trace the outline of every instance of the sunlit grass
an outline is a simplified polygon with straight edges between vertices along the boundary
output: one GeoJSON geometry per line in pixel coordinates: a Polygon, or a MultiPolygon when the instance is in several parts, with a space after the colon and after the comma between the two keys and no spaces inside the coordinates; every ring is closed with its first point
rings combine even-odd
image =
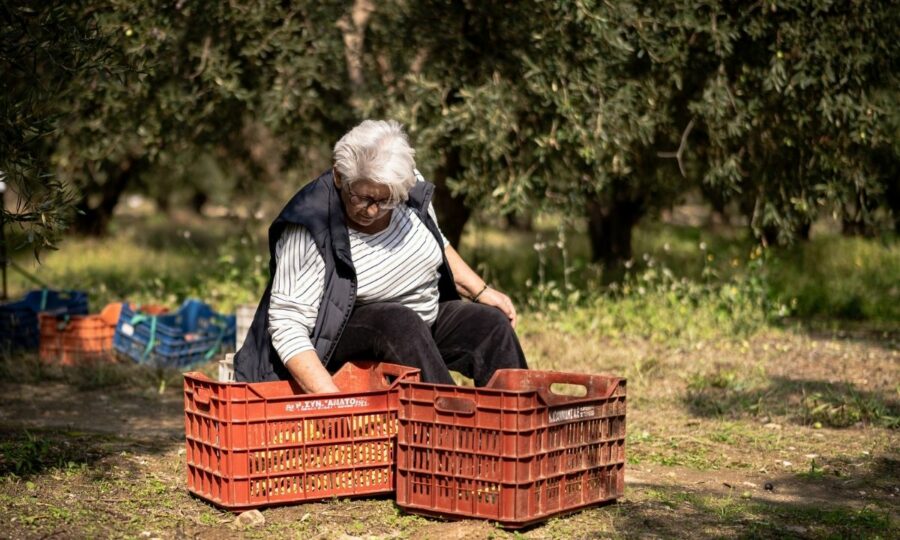
{"type": "MultiPolygon", "coordinates": [[[[139,300],[145,291],[152,288],[153,281],[161,276],[189,275],[197,264],[192,257],[183,253],[152,250],[135,244],[132,240],[124,237],[113,237],[102,241],[93,239],[68,239],[59,251],[47,252],[40,263],[25,257],[19,257],[19,264],[26,271],[51,288],[71,288],[89,291],[92,309],[99,309],[108,302],[125,299],[139,300]]],[[[10,285],[14,296],[34,288],[38,285],[21,273],[13,271],[10,276],[10,285]]]]}
{"type": "MultiPolygon", "coordinates": [[[[629,262],[626,277],[611,288],[603,279],[604,268],[591,263],[589,242],[582,222],[552,216],[538,219],[534,231],[505,230],[473,222],[467,228],[459,251],[488,281],[511,295],[522,312],[555,318],[564,330],[692,341],[726,335],[741,337],[786,316],[806,319],[861,320],[895,325],[900,319],[900,242],[825,236],[787,248],[759,250],[744,229],[707,229],[652,222],[641,223],[634,233],[634,260],[629,262]]],[[[102,240],[67,237],[58,250],[45,252],[39,265],[28,252],[15,254],[16,262],[48,287],[88,290],[93,310],[99,310],[106,302],[122,300],[176,304],[188,296],[200,296],[225,310],[256,301],[264,286],[267,258],[264,228],[258,223],[151,216],[117,218],[111,236],[102,240]]],[[[39,286],[13,270],[9,278],[13,298],[39,286]]]]}
{"type": "Polygon", "coordinates": [[[834,236],[817,239],[792,249],[780,249],[772,261],[771,281],[776,293],[783,298],[796,298],[795,314],[800,317],[830,317],[844,319],[900,323],[900,241],[883,242],[875,239],[851,238],[834,236]]]}
{"type": "Polygon", "coordinates": [[[126,300],[139,303],[160,303],[173,308],[190,296],[212,303],[219,310],[232,311],[236,305],[256,302],[264,287],[264,270],[267,260],[259,244],[238,226],[224,222],[205,222],[194,220],[164,220],[159,216],[151,216],[140,220],[124,219],[113,227],[114,233],[103,239],[69,237],[61,244],[59,250],[43,252],[39,263],[29,252],[17,252],[13,258],[25,273],[10,269],[10,290],[12,299],[44,285],[56,289],[75,289],[89,292],[91,311],[99,311],[106,303],[126,300]]]}
{"type": "MultiPolygon", "coordinates": [[[[833,234],[820,236],[792,246],[762,249],[756,245],[746,229],[707,229],[646,221],[635,229],[633,241],[634,259],[628,265],[628,275],[638,275],[649,267],[668,270],[676,280],[684,279],[693,283],[736,284],[751,274],[763,279],[764,294],[771,305],[779,304],[786,308],[780,315],[811,319],[861,320],[890,324],[900,323],[900,243],[895,239],[848,238],[833,234]]],[[[474,224],[467,228],[461,251],[486,278],[510,294],[521,305],[548,291],[557,290],[557,302],[543,303],[536,311],[559,309],[568,312],[574,303],[583,306],[606,296],[602,267],[591,263],[590,245],[582,223],[574,221],[561,228],[562,220],[537,220],[534,231],[504,231],[474,224]]],[[[658,309],[651,304],[668,304],[667,299],[648,296],[638,287],[615,301],[620,307],[632,300],[647,307],[638,317],[646,321],[648,313],[659,312],[658,323],[666,324],[672,318],[687,315],[681,306],[676,311],[658,309]]],[[[723,295],[744,293],[739,288],[721,288],[723,295]]],[[[608,304],[601,301],[596,312],[609,314],[608,304]]],[[[735,319],[753,317],[752,313],[736,314],[735,319]]],[[[698,328],[708,327],[705,320],[698,328]]],[[[619,309],[626,315],[630,309],[619,309]]]]}

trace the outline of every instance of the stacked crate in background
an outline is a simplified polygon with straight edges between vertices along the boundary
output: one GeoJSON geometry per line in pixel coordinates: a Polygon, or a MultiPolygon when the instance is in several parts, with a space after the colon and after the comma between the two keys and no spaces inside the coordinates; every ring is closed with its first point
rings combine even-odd
{"type": "Polygon", "coordinates": [[[231,350],[235,337],[235,316],[217,313],[207,304],[195,299],[188,299],[175,312],[157,315],[132,310],[129,306],[124,305],[116,329],[113,345],[117,354],[141,364],[170,368],[185,368],[212,360],[218,354],[231,350]]]}
{"type": "Polygon", "coordinates": [[[217,313],[207,303],[189,298],[175,313],[169,313],[167,308],[155,305],[139,305],[118,302],[109,304],[98,313],[89,313],[87,293],[80,291],[58,291],[44,289],[27,293],[21,300],[0,304],[0,354],[38,351],[43,362],[64,365],[75,365],[83,362],[114,361],[119,358],[157,367],[184,368],[211,360],[221,353],[231,351],[235,341],[235,316],[217,313]]]}
{"type": "Polygon", "coordinates": [[[30,291],[20,300],[0,305],[0,352],[25,351],[37,350],[40,342],[39,315],[43,313],[62,316],[86,315],[88,311],[88,298],[87,293],[80,291],[56,291],[48,289],[30,291]]]}
{"type": "MultiPolygon", "coordinates": [[[[94,361],[108,361],[112,360],[114,334],[124,303],[117,302],[106,305],[98,314],[79,315],[42,313],[39,316],[40,338],[40,357],[44,362],[65,365],[73,365],[94,361]]],[[[168,311],[164,306],[146,305],[138,307],[131,305],[131,309],[139,309],[147,313],[160,314],[168,311]]]]}

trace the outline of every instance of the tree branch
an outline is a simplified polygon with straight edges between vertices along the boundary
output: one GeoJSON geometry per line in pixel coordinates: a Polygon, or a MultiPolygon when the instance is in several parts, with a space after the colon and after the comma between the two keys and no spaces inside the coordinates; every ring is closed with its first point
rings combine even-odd
{"type": "Polygon", "coordinates": [[[687,147],[687,140],[690,133],[694,126],[695,120],[693,117],[689,122],[682,134],[681,137],[679,146],[675,152],[659,152],[657,155],[662,158],[672,158],[676,159],[680,171],[683,177],[687,177],[685,171],[683,164],[683,154],[687,147]]]}

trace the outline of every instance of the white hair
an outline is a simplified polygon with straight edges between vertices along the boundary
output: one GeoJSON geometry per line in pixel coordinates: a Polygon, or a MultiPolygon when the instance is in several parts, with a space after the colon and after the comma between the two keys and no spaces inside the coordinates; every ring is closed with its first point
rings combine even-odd
{"type": "Polygon", "coordinates": [[[336,143],[333,152],[334,167],[343,182],[350,186],[357,181],[363,179],[385,185],[390,189],[391,199],[397,202],[406,201],[410,190],[416,182],[415,171],[415,151],[410,145],[401,125],[393,120],[365,120],[347,133],[336,143]]]}

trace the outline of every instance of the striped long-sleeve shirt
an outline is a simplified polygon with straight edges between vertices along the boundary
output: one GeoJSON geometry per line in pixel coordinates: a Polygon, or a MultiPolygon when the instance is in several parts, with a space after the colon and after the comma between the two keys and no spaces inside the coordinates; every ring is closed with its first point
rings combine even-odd
{"type": "MultiPolygon", "coordinates": [[[[437,317],[439,268],[442,261],[442,250],[431,233],[411,209],[403,204],[394,209],[387,229],[371,235],[348,228],[352,259],[357,275],[357,306],[378,302],[396,302],[408,307],[420,315],[427,324],[431,325],[437,317]]],[[[311,234],[302,225],[287,226],[276,246],[276,268],[269,309],[269,329],[273,344],[283,362],[300,353],[314,348],[310,338],[324,291],[325,265],[311,234]]],[[[429,215],[437,222],[433,208],[429,206],[429,215]]],[[[447,239],[442,237],[444,246],[448,245],[447,239]]]]}

